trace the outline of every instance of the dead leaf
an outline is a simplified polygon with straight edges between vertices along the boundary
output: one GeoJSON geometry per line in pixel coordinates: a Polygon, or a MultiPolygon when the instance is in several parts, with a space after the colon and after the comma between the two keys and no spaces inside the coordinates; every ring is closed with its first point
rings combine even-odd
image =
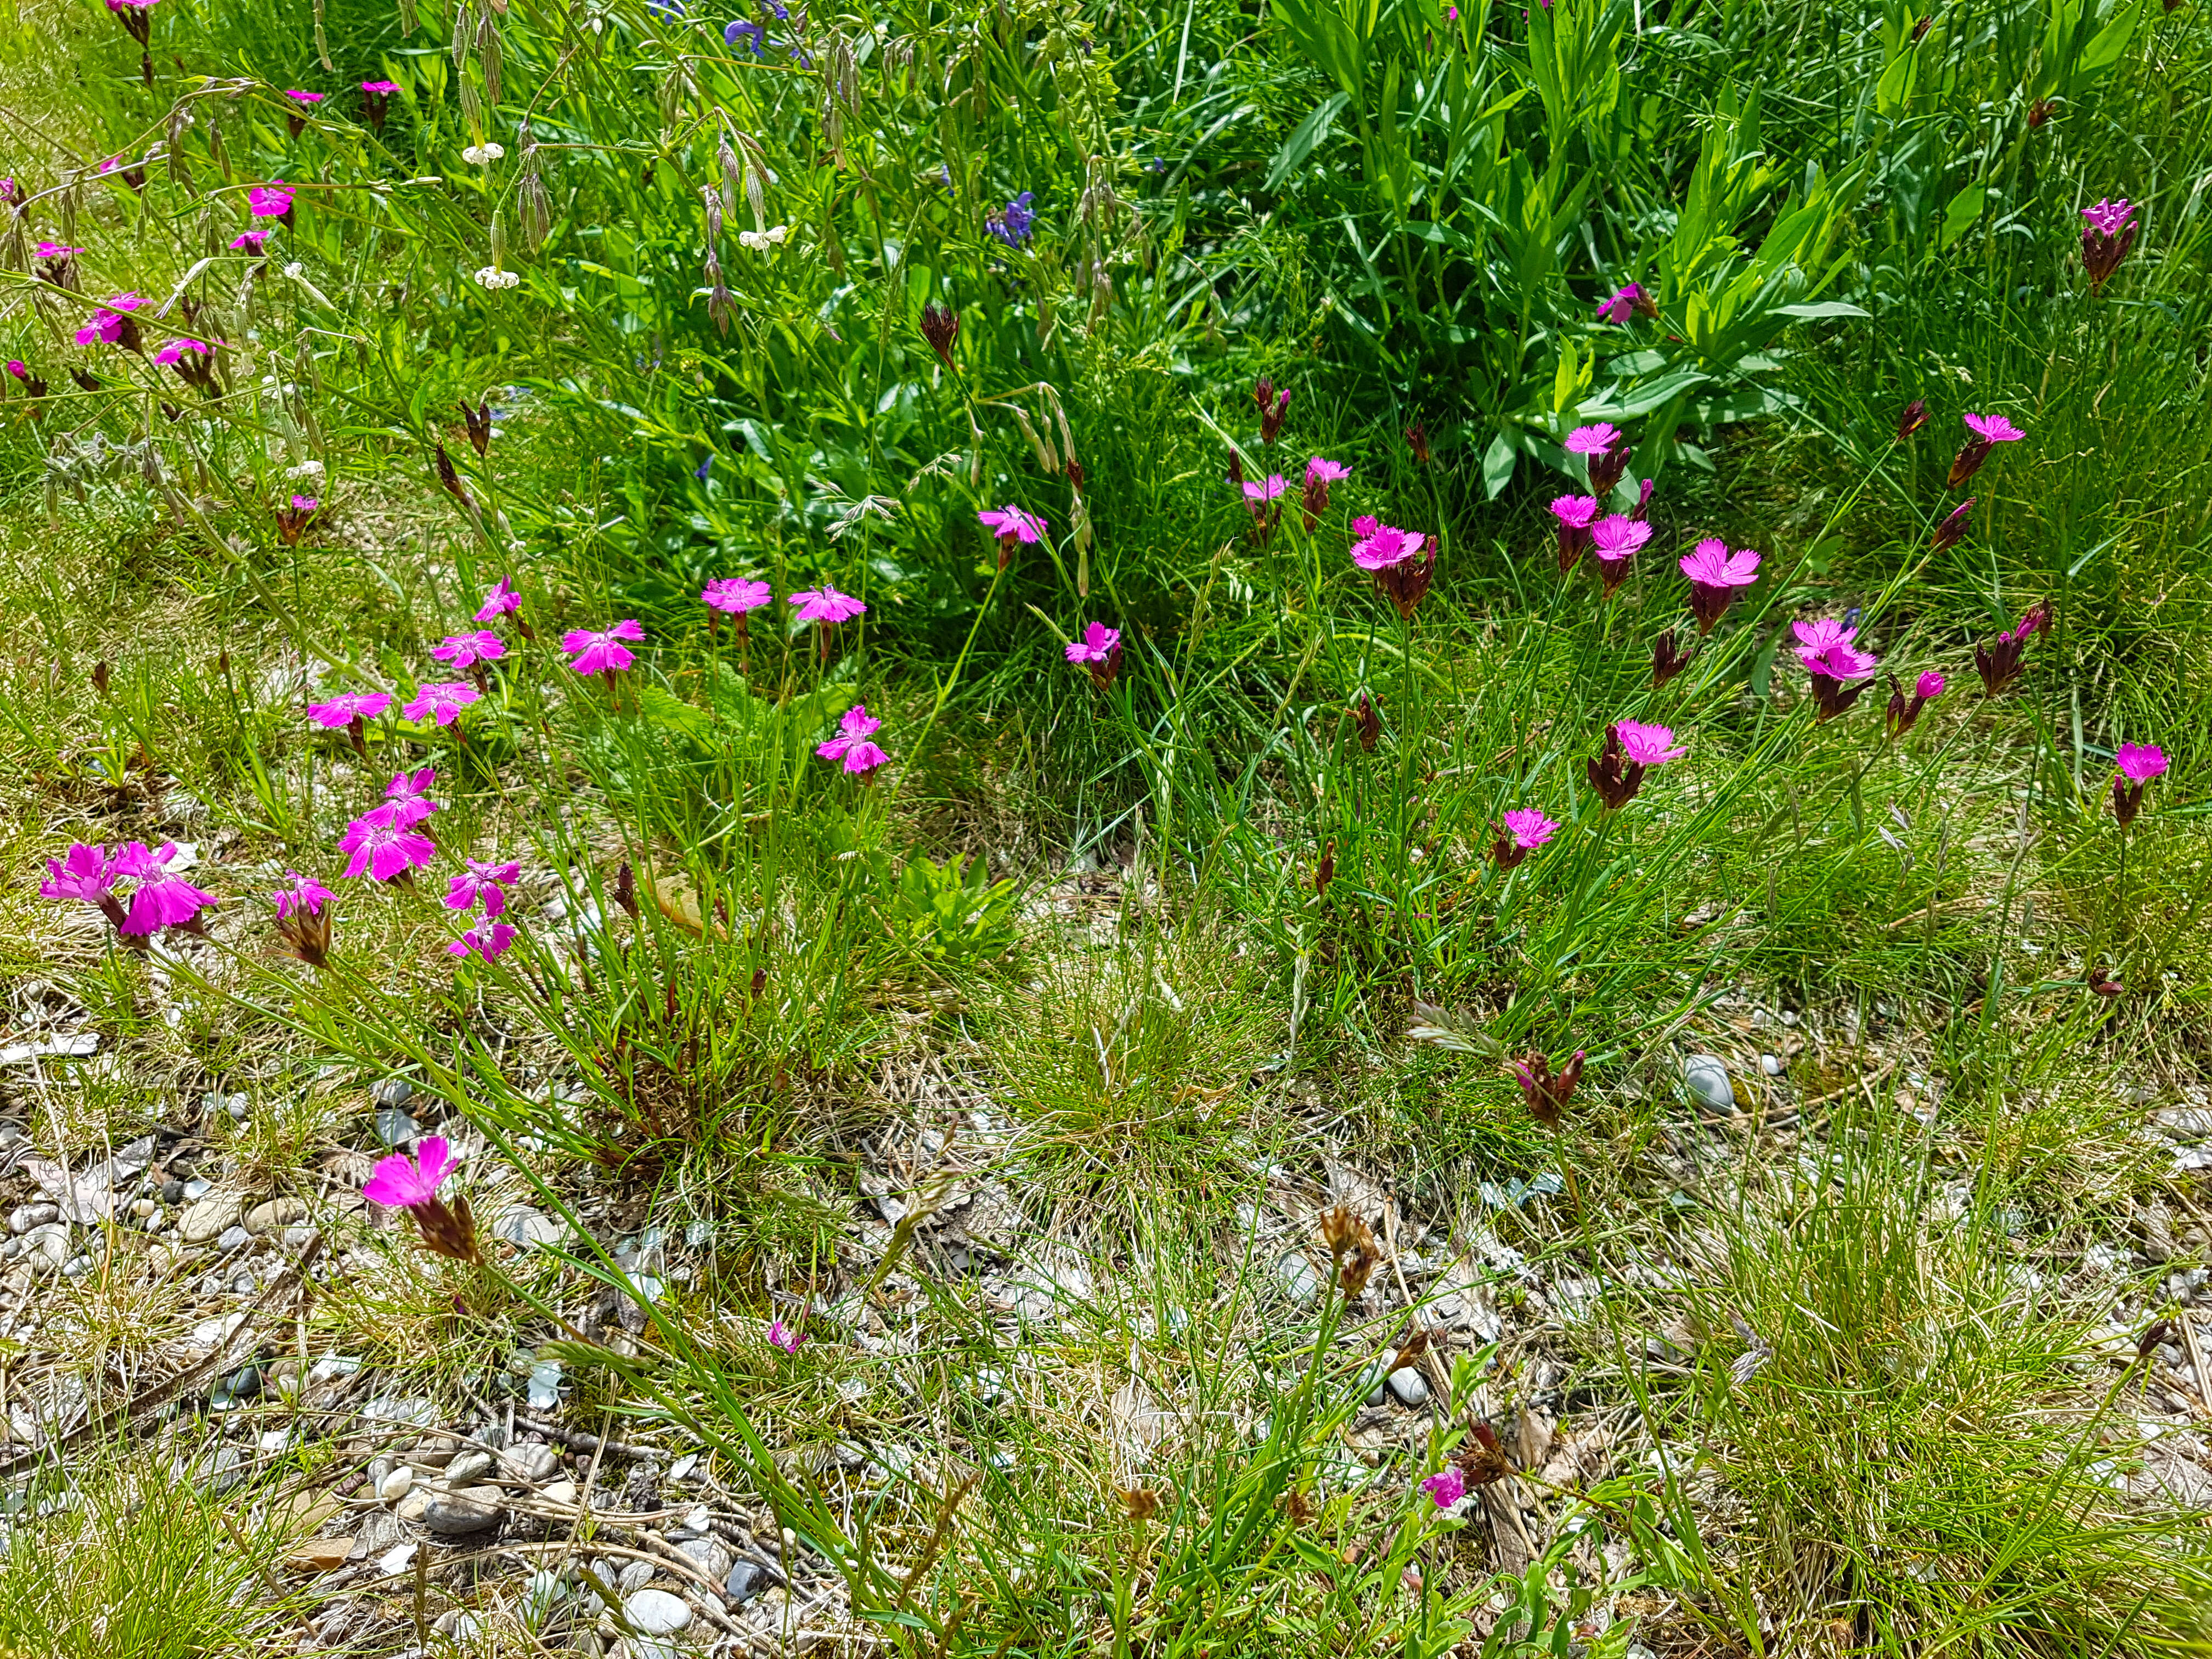
{"type": "Polygon", "coordinates": [[[284,1558],[284,1565],[291,1571],[312,1573],[321,1573],[331,1571],[344,1565],[353,1553],[355,1540],[346,1537],[309,1539],[295,1547],[284,1558]]]}

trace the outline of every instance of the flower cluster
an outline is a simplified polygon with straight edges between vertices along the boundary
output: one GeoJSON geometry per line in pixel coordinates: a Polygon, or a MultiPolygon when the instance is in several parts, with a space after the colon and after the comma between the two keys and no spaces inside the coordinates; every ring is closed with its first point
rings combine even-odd
{"type": "Polygon", "coordinates": [[[50,899],[80,902],[100,910],[125,939],[143,942],[161,928],[173,927],[200,933],[199,911],[216,902],[213,896],[168,869],[180,852],[175,842],[166,842],[157,850],[134,840],[110,854],[104,845],[73,842],[61,860],[48,859],[49,878],[40,884],[40,895],[50,899]],[[126,907],[115,884],[126,881],[134,884],[126,907]]]}

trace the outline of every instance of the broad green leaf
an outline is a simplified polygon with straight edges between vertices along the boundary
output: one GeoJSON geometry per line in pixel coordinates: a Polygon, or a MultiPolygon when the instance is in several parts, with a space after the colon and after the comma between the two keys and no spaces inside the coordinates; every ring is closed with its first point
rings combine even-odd
{"type": "Polygon", "coordinates": [[[1499,430],[1487,448],[1483,461],[1483,478],[1487,499],[1496,499],[1510,481],[1517,461],[1517,450],[1508,431],[1499,430]]]}
{"type": "Polygon", "coordinates": [[[1349,95],[1340,90],[1322,102],[1291,134],[1275,156],[1263,186],[1268,192],[1277,191],[1291,173],[1303,165],[1316,146],[1327,137],[1337,116],[1349,101],[1349,95]]]}
{"type": "Polygon", "coordinates": [[[1979,218],[1989,194],[1984,185],[1970,184],[1955,194],[1946,207],[1939,238],[1939,249],[1947,250],[1979,218]]]}

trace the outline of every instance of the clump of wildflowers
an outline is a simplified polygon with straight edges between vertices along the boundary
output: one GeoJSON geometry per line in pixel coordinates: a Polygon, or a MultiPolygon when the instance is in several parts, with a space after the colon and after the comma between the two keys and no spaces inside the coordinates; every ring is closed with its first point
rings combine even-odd
{"type": "Polygon", "coordinates": [[[72,843],[63,858],[47,860],[50,878],[40,886],[40,896],[50,899],[81,902],[99,909],[120,932],[127,913],[112,890],[117,872],[104,844],[72,843]]]}
{"type": "Polygon", "coordinates": [[[386,1208],[405,1208],[416,1224],[425,1246],[435,1254],[472,1263],[483,1261],[466,1197],[457,1197],[449,1206],[437,1196],[439,1188],[457,1163],[445,1139],[433,1136],[418,1141],[415,1158],[396,1153],[379,1162],[363,1188],[363,1198],[386,1208]]]}
{"type": "Polygon", "coordinates": [[[167,869],[179,852],[174,842],[165,843],[156,851],[135,840],[110,855],[103,845],[73,842],[62,860],[48,860],[49,878],[40,886],[42,897],[82,902],[100,911],[128,941],[143,940],[161,927],[177,927],[197,933],[202,931],[198,913],[216,902],[213,896],[167,869]],[[136,883],[127,909],[114,888],[122,879],[136,883]]]}
{"type": "Polygon", "coordinates": [[[1501,830],[1492,848],[1493,860],[1503,869],[1512,870],[1525,860],[1528,854],[1551,841],[1560,826],[1537,808],[1510,810],[1503,815],[1501,830]]]}
{"type": "Polygon", "coordinates": [[[1372,573],[1376,592],[1391,601],[1403,620],[1410,620],[1431,584],[1435,560],[1425,535],[1382,525],[1370,518],[1356,519],[1352,527],[1358,538],[1350,552],[1355,566],[1372,573]]]}
{"type": "Polygon", "coordinates": [[[1085,666],[1094,688],[1102,692],[1110,689],[1117,674],[1122,650],[1121,632],[1097,621],[1088,624],[1082,638],[1066,644],[1065,653],[1067,661],[1085,666]]]}
{"type": "Polygon", "coordinates": [[[1599,501],[1593,495],[1562,495],[1553,500],[1549,508],[1557,521],[1558,567],[1562,574],[1570,573],[1591,545],[1590,528],[1598,517],[1599,501]]]}
{"type": "Polygon", "coordinates": [[[2048,604],[2039,603],[2029,609],[2014,629],[2000,634],[1990,645],[1976,645],[1974,654],[1975,665],[1984,684],[1985,696],[1993,698],[2004,693],[2024,671],[2022,658],[2026,643],[2033,635],[2048,629],[2052,616],[2048,604]]]}
{"type": "Polygon", "coordinates": [[[2020,441],[2027,434],[2002,416],[1985,416],[1970,410],[1962,418],[1972,436],[1957,453],[1947,479],[1947,487],[1956,490],[1979,470],[1996,444],[2020,441]]]}
{"type": "Polygon", "coordinates": [[[2103,200],[2081,212],[2085,222],[2082,236],[2082,261],[2092,283],[2093,293],[2098,292],[2131,249],[2138,227],[2134,219],[2136,210],[2125,198],[2116,202],[2103,200]]]}
{"type": "Polygon", "coordinates": [[[1670,727],[1623,720],[1609,726],[1601,755],[1585,763],[1589,782],[1608,810],[1618,810],[1636,798],[1648,768],[1669,763],[1686,754],[1686,747],[1672,747],[1674,735],[1670,727]]]}
{"type": "Polygon", "coordinates": [[[440,808],[426,793],[434,781],[434,769],[426,768],[416,773],[400,772],[387,788],[386,803],[349,823],[338,848],[353,855],[343,875],[351,879],[366,875],[380,883],[410,875],[412,869],[427,866],[437,853],[434,842],[417,826],[440,808]]]}
{"type": "Polygon", "coordinates": [[[571,656],[570,668],[580,676],[606,675],[611,685],[615,673],[630,669],[635,659],[623,641],[641,641],[645,636],[641,625],[635,619],[623,619],[605,630],[574,629],[562,635],[562,649],[571,656]]]}
{"type": "Polygon", "coordinates": [[[848,774],[867,775],[887,762],[890,757],[869,738],[881,726],[881,720],[869,715],[864,704],[857,704],[847,711],[842,720],[839,735],[819,744],[816,751],[819,758],[840,762],[848,774]]]}
{"type": "Polygon", "coordinates": [[[1589,533],[1601,582],[1601,597],[1611,597],[1627,578],[1632,556],[1649,542],[1654,532],[1647,522],[1615,513],[1599,520],[1590,527],[1589,533]]]}
{"type": "Polygon", "coordinates": [[[1885,727],[1891,738],[1901,738],[1912,729],[1925,706],[1943,693],[1947,684],[1944,675],[1929,670],[1918,676],[1911,698],[1908,701],[1894,673],[1888,675],[1893,692],[1885,713],[1885,727]]]}
{"type": "Polygon", "coordinates": [[[319,969],[325,964],[331,947],[333,920],[330,907],[334,895],[313,878],[288,869],[288,885],[270,895],[276,909],[276,932],[284,951],[309,966],[319,969]]]}
{"type": "Polygon", "coordinates": [[[1750,586],[1756,579],[1761,556],[1750,549],[1730,553],[1724,540],[1707,538],[1679,561],[1679,567],[1692,583],[1691,607],[1702,635],[1709,634],[1732,604],[1738,589],[1750,586]]]}
{"type": "Polygon", "coordinates": [[[2122,830],[2128,828],[2138,814],[2148,784],[2168,770],[2169,762],[2157,745],[2124,744],[2118,750],[2116,774],[2112,781],[2112,793],[2114,812],[2122,830]]]}

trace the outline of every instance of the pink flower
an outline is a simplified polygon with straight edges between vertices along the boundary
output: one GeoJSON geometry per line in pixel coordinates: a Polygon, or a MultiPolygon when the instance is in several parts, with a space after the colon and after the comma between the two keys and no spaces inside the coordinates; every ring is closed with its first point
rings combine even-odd
{"type": "Polygon", "coordinates": [[[888,761],[888,756],[866,738],[881,726],[881,721],[869,715],[864,704],[857,704],[847,711],[842,720],[840,735],[817,746],[817,756],[826,760],[842,760],[846,772],[862,775],[888,761]]]}
{"type": "Polygon", "coordinates": [[[315,880],[295,871],[287,870],[289,884],[271,894],[279,921],[289,918],[296,912],[312,916],[319,914],[321,907],[333,897],[332,893],[315,880]]]}
{"type": "Polygon", "coordinates": [[[1801,646],[1798,653],[1808,675],[1818,712],[1816,720],[1822,723],[1845,713],[1872,683],[1869,678],[1878,665],[1877,658],[1856,649],[1847,639],[1835,639],[1816,651],[1801,646]]]}
{"type": "Polygon", "coordinates": [[[2157,745],[2124,744],[2119,747],[2117,757],[2118,771],[2121,776],[2136,783],[2145,783],[2162,775],[2168,769],[2169,762],[2157,745]]]}
{"type": "Polygon", "coordinates": [[[1629,761],[1637,766],[1650,767],[1666,763],[1686,755],[1686,747],[1669,747],[1675,737],[1671,728],[1663,726],[1648,725],[1625,720],[1616,722],[1613,729],[1629,761]]]}
{"type": "Polygon", "coordinates": [[[1429,1496],[1438,1509],[1449,1509],[1466,1496],[1466,1484],[1463,1472],[1455,1465],[1448,1467],[1419,1483],[1419,1490],[1429,1496]]]}
{"type": "Polygon", "coordinates": [[[302,104],[312,105],[324,100],[327,94],[322,93],[294,89],[286,89],[282,95],[302,104]]]}
{"type": "Polygon", "coordinates": [[[825,584],[821,589],[799,591],[788,596],[787,603],[798,608],[799,621],[836,624],[864,613],[867,608],[864,603],[825,584]]]}
{"type": "Polygon", "coordinates": [[[386,80],[364,81],[360,85],[360,89],[364,93],[380,96],[388,96],[398,92],[398,84],[386,80]]]}
{"type": "Polygon", "coordinates": [[[1521,809],[1504,813],[1503,823],[1515,847],[1524,852],[1532,851],[1546,844],[1553,837],[1559,825],[1537,809],[1521,809]]]}
{"type": "Polygon", "coordinates": [[[1865,678],[1878,665],[1879,659],[1858,650],[1851,644],[1838,642],[1829,646],[1823,651],[1808,656],[1801,651],[1800,654],[1808,672],[1845,682],[1865,678]]]}
{"type": "Polygon", "coordinates": [[[1598,307],[1596,319],[1611,324],[1626,323],[1632,314],[1648,317],[1656,317],[1657,308],[1641,285],[1632,283],[1622,286],[1598,307]]]}
{"type": "Polygon", "coordinates": [[[258,253],[263,251],[271,233],[265,229],[255,229],[246,231],[228,243],[229,248],[258,253]]]}
{"type": "Polygon", "coordinates": [[[428,792],[434,784],[435,769],[427,767],[411,773],[403,769],[392,778],[385,794],[387,805],[373,810],[370,817],[406,827],[419,823],[440,809],[438,804],[428,799],[428,792]]]}
{"type": "Polygon", "coordinates": [[[1283,474],[1271,474],[1264,480],[1246,480],[1241,486],[1242,493],[1249,506],[1257,512],[1267,502],[1275,501],[1283,495],[1287,486],[1283,474]]]}
{"type": "Polygon", "coordinates": [[[1119,631],[1098,622],[1089,623],[1082,640],[1070,642],[1066,647],[1066,659],[1072,663],[1103,662],[1121,650],[1121,635],[1119,631]]]}
{"type": "Polygon", "coordinates": [[[1615,513],[1598,521],[1590,527],[1593,544],[1599,561],[1615,563],[1627,559],[1648,543],[1653,532],[1649,523],[1615,513]]]}
{"type": "Polygon", "coordinates": [[[250,188],[247,194],[250,216],[258,218],[281,218],[289,212],[293,204],[295,191],[283,181],[277,180],[250,188]]]}
{"type": "Polygon", "coordinates": [[[1562,495],[1553,500],[1549,508],[1561,526],[1580,530],[1589,528],[1597,517],[1599,504],[1595,497],[1584,495],[1562,495]]]}
{"type": "Polygon", "coordinates": [[[502,616],[518,611],[522,604],[520,597],[506,577],[501,577],[492,590],[487,593],[480,608],[474,615],[473,620],[482,623],[492,622],[502,616]]]}
{"type": "Polygon", "coordinates": [[[149,851],[143,842],[131,842],[114,859],[114,873],[138,880],[127,917],[118,930],[125,934],[149,935],[160,927],[191,925],[198,910],[216,902],[213,896],[179,877],[169,875],[165,868],[179,851],[174,842],[166,843],[156,852],[149,851]]]}
{"type": "Polygon", "coordinates": [[[1380,527],[1379,521],[1371,515],[1358,515],[1352,520],[1349,527],[1351,535],[1357,540],[1372,536],[1380,527]]]}
{"type": "Polygon", "coordinates": [[[1568,453],[1593,456],[1602,454],[1609,451],[1620,438],[1620,431],[1609,422],[1576,428],[1565,439],[1565,447],[1568,453]]]}
{"type": "Polygon", "coordinates": [[[380,1161],[363,1188],[363,1198],[385,1208],[412,1207],[433,1202],[444,1179],[451,1173],[456,1162],[444,1138],[433,1136],[419,1140],[415,1158],[396,1153],[380,1161]]]}
{"type": "Polygon", "coordinates": [[[1354,564],[1370,572],[1388,569],[1419,555],[1426,539],[1425,535],[1364,520],[1371,526],[1368,532],[1354,544],[1350,552],[1354,564]]]}
{"type": "Polygon", "coordinates": [[[1761,556],[1750,549],[1730,554],[1725,542],[1717,538],[1700,540],[1694,551],[1679,560],[1680,568],[1692,583],[1692,608],[1703,634],[1709,633],[1732,604],[1735,589],[1754,582],[1761,556]]]}
{"type": "Polygon", "coordinates": [[[1342,481],[1350,476],[1350,467],[1316,455],[1310,459],[1304,477],[1309,484],[1316,483],[1328,485],[1342,481]]]}
{"type": "Polygon", "coordinates": [[[469,929],[459,939],[450,943],[447,948],[449,955],[463,958],[473,954],[486,961],[495,958],[509,948],[517,935],[517,929],[502,921],[493,921],[487,926],[469,929]]]}
{"type": "Polygon", "coordinates": [[[486,629],[446,636],[441,645],[432,647],[429,653],[433,658],[448,662],[456,669],[465,670],[478,661],[495,660],[506,653],[505,643],[496,633],[486,629]]]}
{"type": "Polygon", "coordinates": [[[2081,210],[2081,214],[2091,229],[2106,237],[2115,237],[2128,227],[2136,210],[2125,198],[2117,202],[2101,200],[2094,206],[2081,210]]]}
{"type": "Polygon", "coordinates": [[[481,900],[487,920],[501,916],[507,904],[504,884],[519,880],[519,861],[490,863],[468,859],[465,873],[452,877],[445,906],[456,910],[469,910],[481,900]]]}
{"type": "Polygon", "coordinates": [[[295,495],[289,499],[294,513],[313,513],[319,507],[319,500],[314,497],[295,495]]]}
{"type": "Polygon", "coordinates": [[[1974,412],[1967,412],[1963,416],[1964,424],[1980,439],[1988,443],[2008,442],[2022,440],[2027,435],[2024,430],[2016,427],[2002,415],[1985,416],[1974,412]]]}
{"type": "Polygon", "coordinates": [[[92,344],[94,341],[112,344],[136,338],[136,325],[125,314],[139,307],[145,301],[133,291],[112,295],[74,335],[77,344],[92,344]]]}
{"type": "Polygon", "coordinates": [[[1939,672],[1930,671],[1921,673],[1916,683],[1915,692],[1916,697],[1923,702],[1932,701],[1942,695],[1947,684],[1945,677],[1939,672]]]}
{"type": "Polygon", "coordinates": [[[802,1334],[792,1329],[779,1317],[772,1321],[766,1338],[770,1345],[788,1354],[794,1354],[802,1342],[805,1340],[802,1334]]]}
{"type": "Polygon", "coordinates": [[[465,682],[426,683],[418,686],[415,697],[403,707],[402,713],[410,720],[434,720],[436,726],[444,727],[457,720],[462,709],[477,701],[480,695],[475,686],[465,682]]]}
{"type": "Polygon", "coordinates": [[[700,596],[703,603],[720,611],[740,615],[769,605],[772,597],[769,585],[765,581],[732,578],[709,580],[700,596]]]}
{"type": "Polygon", "coordinates": [[[1795,648],[1802,661],[1808,665],[1832,646],[1849,643],[1856,638],[1856,629],[1834,619],[1821,618],[1810,622],[1799,621],[1793,623],[1793,632],[1799,643],[1795,648]]]}
{"type": "Polygon", "coordinates": [[[115,872],[104,845],[73,842],[62,860],[46,860],[51,878],[40,884],[40,896],[55,900],[76,900],[103,909],[112,904],[112,890],[115,872]]]}
{"type": "MultiPolygon", "coordinates": [[[[1001,543],[1009,545],[1037,544],[1047,535],[1048,526],[1046,520],[1012,504],[1000,508],[981,510],[976,514],[979,522],[990,530],[1001,543]]],[[[834,622],[846,619],[841,616],[825,618],[834,622]]],[[[833,595],[836,590],[825,588],[823,592],[833,595]]],[[[802,619],[817,619],[807,617],[802,611],[802,619]]]]}
{"type": "Polygon", "coordinates": [[[626,671],[633,665],[635,657],[621,641],[641,641],[645,636],[641,626],[635,619],[623,619],[605,631],[572,630],[562,636],[562,648],[574,658],[570,665],[574,672],[584,676],[626,671]]]}
{"type": "Polygon", "coordinates": [[[413,827],[416,820],[401,821],[387,816],[392,809],[381,808],[352,822],[338,844],[340,851],[353,854],[343,876],[351,879],[367,874],[378,882],[389,881],[407,870],[428,866],[437,852],[428,835],[413,827]]]}
{"type": "Polygon", "coordinates": [[[6,372],[19,380],[27,380],[29,377],[27,367],[22,361],[10,359],[5,365],[6,372]]]}
{"type": "Polygon", "coordinates": [[[355,721],[380,717],[394,701],[391,695],[379,690],[342,693],[327,702],[307,706],[307,714],[314,721],[326,728],[343,728],[355,721]]]}
{"type": "Polygon", "coordinates": [[[43,259],[62,259],[82,253],[85,250],[81,247],[70,246],[46,240],[42,240],[34,245],[33,251],[34,257],[43,259]]]}

